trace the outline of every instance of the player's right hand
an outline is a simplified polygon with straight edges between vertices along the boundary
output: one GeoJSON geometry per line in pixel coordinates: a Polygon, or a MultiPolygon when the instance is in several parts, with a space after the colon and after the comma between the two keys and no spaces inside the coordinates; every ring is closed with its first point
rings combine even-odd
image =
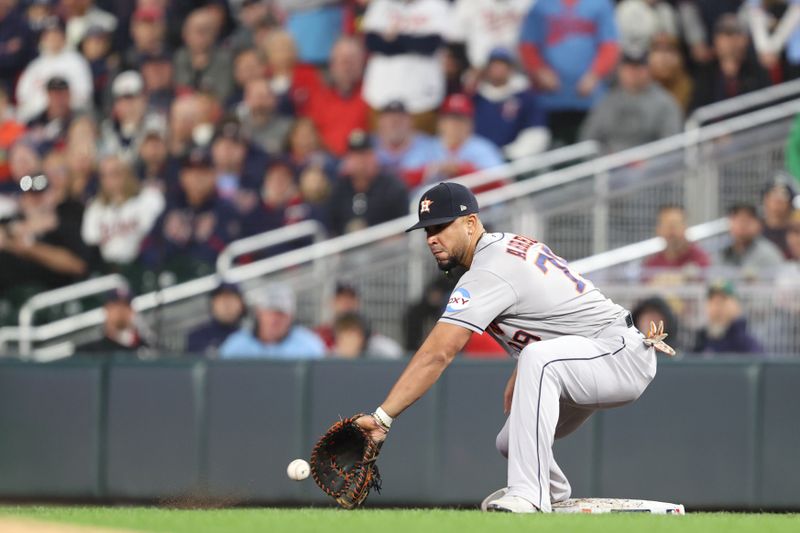
{"type": "Polygon", "coordinates": [[[371,415],[365,415],[355,420],[355,423],[367,431],[373,442],[380,443],[386,439],[388,432],[381,426],[377,422],[371,415]]]}
{"type": "Polygon", "coordinates": [[[504,414],[509,415],[511,408],[514,389],[516,379],[517,369],[515,368],[506,385],[504,393],[504,414]]]}

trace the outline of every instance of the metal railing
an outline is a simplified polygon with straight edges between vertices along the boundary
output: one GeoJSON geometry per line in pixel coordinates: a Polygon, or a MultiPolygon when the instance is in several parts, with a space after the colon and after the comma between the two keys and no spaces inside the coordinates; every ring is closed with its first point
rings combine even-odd
{"type": "Polygon", "coordinates": [[[780,103],[791,99],[800,98],[800,79],[779,84],[701,107],[695,110],[687,119],[685,125],[685,131],[696,129],[710,122],[730,117],[780,103]]]}
{"type": "MultiPolygon", "coordinates": [[[[572,267],[578,272],[585,274],[589,274],[639,261],[664,250],[666,241],[659,237],[654,237],[649,239],[591,256],[571,263],[572,267]]],[[[726,234],[728,227],[728,221],[725,217],[716,220],[687,228],[687,239],[693,243],[726,234]]]]}
{"type": "Polygon", "coordinates": [[[602,147],[595,141],[585,141],[575,144],[555,149],[542,153],[529,156],[488,169],[474,172],[451,180],[472,189],[479,189],[485,186],[510,177],[518,177],[527,175],[556,166],[588,159],[600,155],[602,147]]]}
{"type": "Polygon", "coordinates": [[[19,344],[19,350],[23,357],[30,354],[34,339],[33,330],[34,326],[33,321],[36,312],[40,310],[74,300],[103,293],[117,289],[128,289],[128,281],[118,273],[92,279],[56,289],[39,293],[30,298],[20,309],[18,318],[19,332],[18,340],[19,344]]]}
{"type": "MultiPolygon", "coordinates": [[[[557,170],[480,194],[483,220],[491,228],[527,233],[549,243],[558,253],[571,261],[645,240],[652,235],[657,207],[666,203],[684,203],[693,224],[719,219],[728,201],[757,200],[764,178],[783,166],[785,140],[800,103],[795,101],[718,123],[660,141],[557,170]]],[[[242,283],[249,293],[272,280],[292,285],[299,294],[298,319],[307,323],[320,323],[333,281],[343,277],[360,284],[365,310],[378,330],[400,339],[404,304],[419,297],[435,269],[418,235],[402,233],[416,217],[410,216],[253,263],[228,269],[226,278],[242,283]],[[324,277],[314,265],[324,258],[324,277]]],[[[205,295],[217,285],[216,277],[208,276],[137,298],[138,309],[145,311],[162,308],[160,320],[175,338],[204,317],[205,295]]],[[[47,342],[63,340],[50,335],[47,342]]]]}
{"type": "MultiPolygon", "coordinates": [[[[53,353],[64,354],[69,343],[60,343],[57,349],[50,347],[42,351],[32,350],[34,342],[45,341],[65,334],[65,330],[90,328],[102,323],[103,315],[101,308],[93,309],[37,327],[33,326],[34,314],[42,309],[129,285],[122,275],[113,274],[88,280],[35,295],[20,308],[17,327],[0,327],[0,350],[10,342],[17,342],[19,353],[46,357],[53,353]]],[[[198,290],[204,292],[212,290],[231,268],[235,259],[239,256],[308,237],[316,244],[326,237],[324,225],[316,221],[305,221],[279,229],[266,232],[232,242],[221,253],[217,262],[218,277],[207,276],[170,288],[135,297],[132,303],[134,309],[142,313],[182,299],[184,295],[198,290]]]]}
{"type": "MultiPolygon", "coordinates": [[[[210,292],[223,279],[234,282],[243,282],[258,276],[260,272],[273,272],[290,266],[298,260],[302,260],[303,255],[291,252],[256,262],[250,265],[236,267],[233,262],[239,256],[306,237],[311,237],[316,244],[320,244],[324,235],[324,228],[316,221],[305,221],[300,223],[233,242],[219,256],[217,262],[217,275],[204,276],[187,282],[136,297],[133,302],[134,310],[145,313],[210,292]]],[[[599,152],[599,145],[593,141],[587,141],[524,158],[487,170],[475,172],[458,178],[459,182],[471,188],[478,188],[495,182],[503,178],[525,176],[596,156],[599,152]]],[[[64,335],[74,325],[75,331],[94,327],[102,322],[102,314],[98,308],[36,327],[35,335],[25,332],[31,341],[44,342],[64,335]]],[[[20,329],[13,327],[0,328],[0,349],[9,342],[20,342],[20,329]]],[[[345,245],[361,246],[365,242],[375,238],[375,234],[364,233],[360,238],[349,235],[342,238],[345,245]]],[[[407,223],[395,221],[394,226],[390,222],[388,228],[392,234],[402,231],[407,223]]],[[[19,349],[31,350],[27,341],[19,349]]],[[[325,257],[324,251],[317,248],[319,257],[325,257]]]]}
{"type": "Polygon", "coordinates": [[[325,239],[327,235],[325,227],[319,222],[315,220],[307,220],[234,241],[227,245],[219,255],[216,262],[216,271],[222,278],[231,269],[237,257],[286,243],[310,237],[313,243],[318,243],[325,239]]]}
{"type": "MultiPolygon", "coordinates": [[[[778,284],[762,282],[740,282],[734,285],[736,297],[740,303],[742,316],[747,322],[747,332],[762,346],[764,353],[800,355],[800,284],[778,284]]],[[[708,323],[706,303],[708,296],[708,284],[701,282],[690,282],[677,285],[634,282],[620,283],[604,283],[602,287],[603,293],[617,303],[633,311],[642,300],[658,297],[666,302],[674,315],[678,326],[671,334],[669,341],[680,351],[694,351],[698,334],[708,323]]]]}

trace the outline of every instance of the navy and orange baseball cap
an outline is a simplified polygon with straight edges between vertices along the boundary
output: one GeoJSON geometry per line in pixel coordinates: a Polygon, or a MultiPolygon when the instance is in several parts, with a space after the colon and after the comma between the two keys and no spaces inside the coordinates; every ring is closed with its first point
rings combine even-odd
{"type": "Polygon", "coordinates": [[[451,182],[441,182],[424,193],[419,201],[418,210],[419,221],[413,226],[407,229],[406,232],[427,227],[451,222],[460,217],[479,212],[479,208],[477,200],[473,193],[465,186],[451,182]]]}

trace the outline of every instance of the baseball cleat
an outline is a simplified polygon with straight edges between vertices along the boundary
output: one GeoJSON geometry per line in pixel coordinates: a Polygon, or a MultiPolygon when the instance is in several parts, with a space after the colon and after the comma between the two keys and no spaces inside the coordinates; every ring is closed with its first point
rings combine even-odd
{"type": "Polygon", "coordinates": [[[502,497],[492,501],[487,504],[487,511],[492,512],[528,513],[534,513],[539,512],[539,509],[531,503],[523,498],[507,494],[502,497]]]}
{"type": "Polygon", "coordinates": [[[505,496],[509,489],[504,487],[492,493],[485,498],[481,503],[480,507],[481,511],[485,512],[488,510],[487,507],[489,503],[505,496]]]}

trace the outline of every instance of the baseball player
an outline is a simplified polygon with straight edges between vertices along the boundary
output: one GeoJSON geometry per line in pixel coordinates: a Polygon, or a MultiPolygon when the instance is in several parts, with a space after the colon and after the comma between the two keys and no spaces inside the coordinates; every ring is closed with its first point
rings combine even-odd
{"type": "Polygon", "coordinates": [[[552,443],[576,430],[596,409],[622,405],[637,400],[656,374],[656,349],[675,354],[662,340],[667,335],[653,327],[647,337],[634,328],[630,312],[608,299],[588,280],[581,277],[543,243],[512,233],[489,233],[484,230],[475,197],[466,187],[452,183],[440,183],[423,194],[418,207],[419,222],[408,230],[425,229],[429,247],[441,270],[448,271],[460,265],[468,269],[452,292],[447,309],[375,413],[356,420],[376,442],[384,441],[394,419],[424,394],[431,387],[473,334],[486,332],[499,341],[518,362],[506,386],[503,405],[509,415],[495,442],[499,452],[508,458],[507,486],[483,501],[486,510],[510,512],[550,512],[552,503],[567,500],[572,492],[568,481],[553,458],[552,443]]]}

